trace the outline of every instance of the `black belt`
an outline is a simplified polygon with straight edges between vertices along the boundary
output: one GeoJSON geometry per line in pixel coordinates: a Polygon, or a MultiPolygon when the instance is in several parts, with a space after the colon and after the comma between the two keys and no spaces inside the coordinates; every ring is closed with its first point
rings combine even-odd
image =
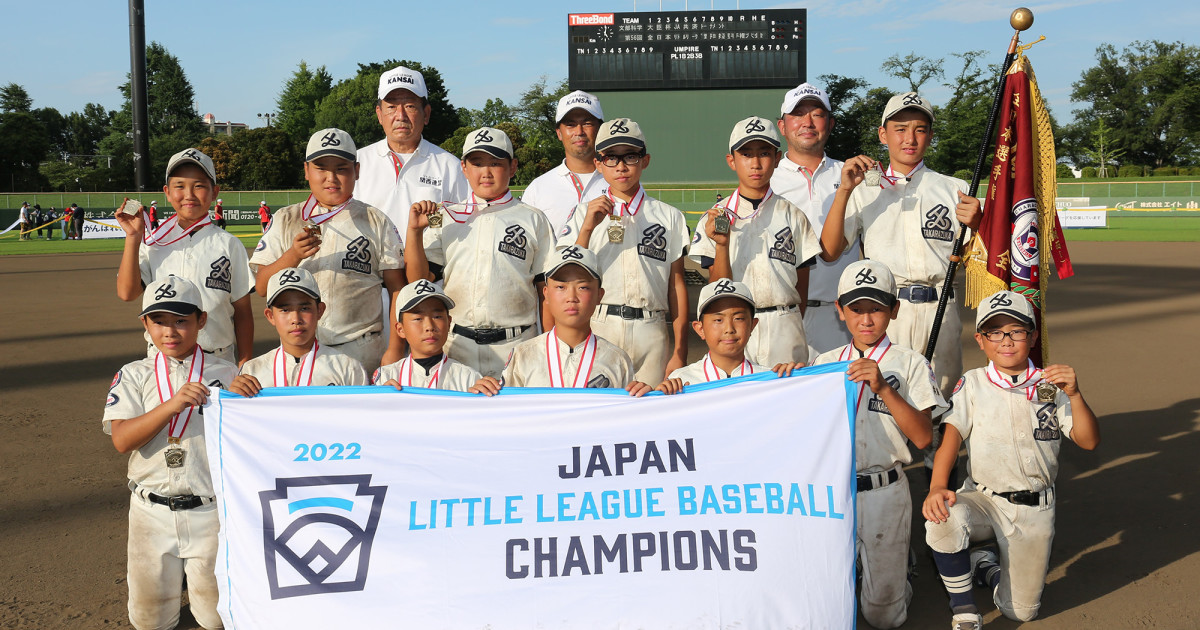
{"type": "Polygon", "coordinates": [[[1035,507],[1039,506],[1042,493],[1030,491],[1014,491],[1012,492],[994,492],[995,496],[1003,498],[1014,504],[1035,507]]]}
{"type": "Polygon", "coordinates": [[[619,316],[620,318],[628,320],[647,319],[653,316],[654,313],[646,309],[632,307],[621,305],[601,305],[607,315],[619,316]]]}
{"type": "Polygon", "coordinates": [[[479,345],[489,345],[502,342],[519,336],[531,327],[530,325],[507,328],[469,328],[455,324],[452,329],[454,333],[472,340],[479,345]]]}
{"type": "MultiPolygon", "coordinates": [[[[899,298],[914,303],[925,303],[938,301],[939,293],[936,287],[920,285],[912,285],[900,288],[898,294],[899,298]]],[[[948,297],[952,299],[954,295],[952,288],[948,297]]]]}
{"type": "Polygon", "coordinates": [[[806,305],[811,308],[814,307],[819,307],[832,305],[835,303],[831,301],[811,300],[807,300],[806,305]]]}
{"type": "Polygon", "coordinates": [[[144,495],[150,502],[168,506],[171,511],[190,510],[204,505],[204,500],[202,497],[193,495],[184,495],[167,497],[148,492],[147,491],[144,495]]]}
{"type": "Polygon", "coordinates": [[[756,307],[755,309],[756,313],[765,313],[779,311],[788,311],[799,308],[795,305],[775,305],[777,306],[761,307],[762,308],[756,307]]]}
{"type": "Polygon", "coordinates": [[[857,476],[856,485],[857,492],[862,492],[871,490],[889,485],[898,481],[900,473],[898,469],[894,467],[885,473],[881,473],[862,475],[857,476]],[[882,480],[882,484],[877,482],[882,480]]]}

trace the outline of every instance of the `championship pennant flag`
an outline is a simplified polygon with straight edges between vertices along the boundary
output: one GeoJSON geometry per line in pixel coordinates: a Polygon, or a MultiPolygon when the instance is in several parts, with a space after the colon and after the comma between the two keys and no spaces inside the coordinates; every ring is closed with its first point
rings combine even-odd
{"type": "MultiPolygon", "coordinates": [[[[1060,280],[1074,275],[1055,208],[1056,186],[1056,158],[1049,116],[1027,57],[1020,55],[1013,63],[1006,76],[999,120],[1000,128],[980,228],[965,252],[966,304],[973,309],[985,298],[998,291],[1009,290],[1025,295],[1033,306],[1041,334],[1041,350],[1048,349],[1047,337],[1041,323],[1045,305],[1047,278],[1041,271],[1053,261],[1060,280]]],[[[1042,352],[1035,348],[1031,358],[1040,366],[1042,352]]]]}
{"type": "Polygon", "coordinates": [[[217,567],[221,616],[227,628],[397,627],[402,628],[853,628],[855,619],[855,489],[853,417],[858,385],[846,381],[845,362],[805,369],[784,380],[767,373],[703,384],[678,395],[632,398],[622,390],[506,390],[496,397],[382,387],[270,388],[252,400],[214,391],[205,414],[205,430],[221,525],[217,567]]]}

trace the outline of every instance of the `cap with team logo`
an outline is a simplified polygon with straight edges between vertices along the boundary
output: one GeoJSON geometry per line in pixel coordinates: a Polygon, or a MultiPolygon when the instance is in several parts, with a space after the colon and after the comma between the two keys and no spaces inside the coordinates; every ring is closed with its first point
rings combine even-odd
{"type": "Polygon", "coordinates": [[[464,159],[471,153],[475,151],[483,151],[495,157],[503,159],[512,159],[514,155],[514,149],[511,141],[504,131],[490,127],[483,127],[469,133],[466,138],[462,154],[464,159]]]}
{"type": "MultiPolygon", "coordinates": [[[[354,141],[347,132],[336,128],[327,128],[313,134],[307,144],[305,161],[310,162],[321,157],[332,155],[353,162],[357,162],[357,151],[354,141]]],[[[265,200],[261,203],[265,205],[265,200]]]]}
{"type": "Polygon", "coordinates": [[[732,154],[747,143],[758,140],[764,141],[778,149],[782,146],[782,141],[774,123],[762,117],[752,116],[735,124],[730,135],[729,144],[729,152],[732,154]]]}
{"type": "Polygon", "coordinates": [[[898,291],[894,276],[888,267],[882,263],[872,260],[859,260],[847,266],[840,276],[838,287],[838,304],[844,308],[856,301],[866,299],[890,308],[897,302],[898,291]]]}
{"type": "Polygon", "coordinates": [[[915,92],[908,92],[893,96],[888,102],[884,110],[882,117],[881,126],[884,126],[888,120],[900,112],[906,109],[916,109],[926,114],[929,118],[931,125],[935,119],[932,103],[915,92]]]}
{"type": "Polygon", "coordinates": [[[397,89],[405,89],[417,96],[424,99],[428,98],[428,91],[422,74],[415,70],[403,66],[399,66],[382,74],[380,78],[378,93],[378,99],[383,100],[388,94],[397,89]]]}
{"type": "Polygon", "coordinates": [[[553,252],[550,256],[544,274],[546,278],[551,278],[560,270],[566,266],[573,264],[581,267],[597,280],[601,278],[597,256],[589,249],[576,245],[572,245],[553,252]]]}
{"type": "Polygon", "coordinates": [[[203,311],[200,292],[196,285],[184,278],[178,276],[170,275],[153,282],[147,286],[143,295],[142,308],[139,318],[155,312],[166,312],[184,316],[203,311]]]}
{"type": "Polygon", "coordinates": [[[597,136],[596,151],[599,153],[616,146],[630,146],[642,151],[646,151],[646,139],[638,124],[628,118],[616,118],[601,125],[597,136]]]}
{"type": "Polygon", "coordinates": [[[595,95],[582,91],[576,90],[561,98],[558,103],[556,111],[555,122],[558,123],[571,111],[575,109],[581,109],[597,119],[603,121],[603,113],[599,100],[595,95]]]}
{"type": "Polygon", "coordinates": [[[170,158],[166,170],[166,178],[169,179],[173,171],[180,166],[187,164],[194,164],[200,167],[215,185],[216,179],[215,168],[210,157],[197,149],[193,148],[188,148],[175,154],[170,158]]]}
{"type": "Polygon", "coordinates": [[[981,330],[984,323],[993,317],[999,315],[1006,315],[1036,330],[1036,320],[1032,305],[1027,298],[1018,293],[1010,291],[1000,291],[981,301],[978,308],[976,323],[977,330],[981,330]]]}
{"type": "Polygon", "coordinates": [[[268,282],[266,303],[269,308],[278,296],[286,290],[296,290],[306,294],[320,302],[321,298],[319,288],[315,279],[309,271],[299,268],[285,268],[272,275],[268,282]]]}
{"type": "Polygon", "coordinates": [[[755,306],[753,295],[745,284],[725,278],[723,278],[715,282],[707,284],[701,289],[698,300],[697,311],[698,315],[703,315],[707,306],[711,303],[722,298],[731,297],[741,299],[751,306],[751,312],[754,312],[755,306]]]}
{"type": "Polygon", "coordinates": [[[443,302],[448,310],[455,307],[454,301],[444,293],[441,287],[436,284],[425,279],[415,282],[405,285],[397,295],[395,301],[398,319],[402,313],[411,311],[419,304],[427,299],[436,298],[443,302]]]}
{"type": "Polygon", "coordinates": [[[821,104],[827,111],[832,111],[830,100],[828,95],[824,90],[809,83],[804,83],[786,93],[784,100],[781,107],[781,115],[786,115],[792,112],[799,104],[805,100],[815,100],[821,104]]]}

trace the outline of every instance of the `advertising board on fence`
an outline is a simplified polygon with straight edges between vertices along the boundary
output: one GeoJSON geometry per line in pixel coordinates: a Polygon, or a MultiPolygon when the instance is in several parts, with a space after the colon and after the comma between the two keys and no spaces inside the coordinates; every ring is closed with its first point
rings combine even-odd
{"type": "Polygon", "coordinates": [[[1080,209],[1062,210],[1058,210],[1057,214],[1060,224],[1064,229],[1102,227],[1107,227],[1107,208],[1078,208],[1080,209]]]}
{"type": "Polygon", "coordinates": [[[785,380],[766,374],[706,384],[674,396],[630,397],[621,390],[507,390],[497,397],[374,387],[269,389],[253,400],[215,391],[204,414],[209,457],[222,522],[218,572],[221,615],[227,627],[600,628],[853,627],[855,522],[852,404],[858,386],[845,381],[845,363],[806,369],[785,380]]]}

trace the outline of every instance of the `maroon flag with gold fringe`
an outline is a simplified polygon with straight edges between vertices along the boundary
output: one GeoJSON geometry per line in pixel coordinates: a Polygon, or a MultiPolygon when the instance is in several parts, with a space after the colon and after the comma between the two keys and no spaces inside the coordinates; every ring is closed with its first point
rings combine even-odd
{"type": "Polygon", "coordinates": [[[1055,208],[1056,186],[1056,160],[1049,118],[1028,59],[1022,54],[1013,63],[1006,75],[995,151],[980,229],[968,246],[965,257],[966,303],[973,308],[988,295],[1001,290],[1010,290],[1024,295],[1033,305],[1041,335],[1040,350],[1034,347],[1031,357],[1038,365],[1049,352],[1042,319],[1046,303],[1047,278],[1044,269],[1053,262],[1060,280],[1074,275],[1055,208]]]}

